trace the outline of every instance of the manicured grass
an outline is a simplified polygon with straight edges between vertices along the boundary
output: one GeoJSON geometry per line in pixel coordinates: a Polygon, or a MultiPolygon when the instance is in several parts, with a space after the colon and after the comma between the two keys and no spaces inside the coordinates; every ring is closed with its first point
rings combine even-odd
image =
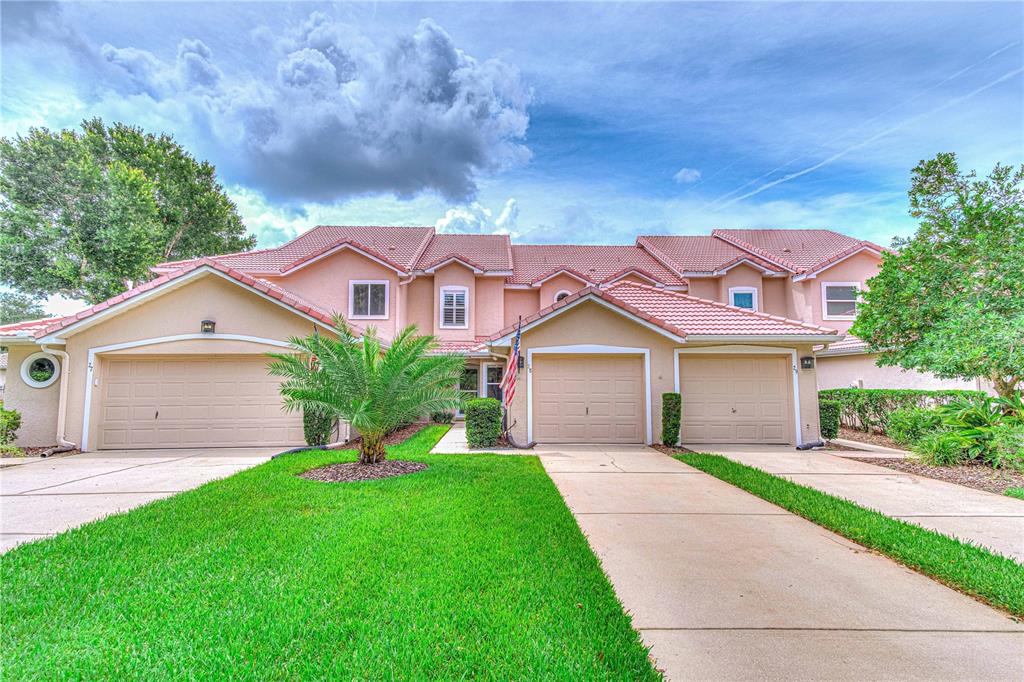
{"type": "Polygon", "coordinates": [[[882,514],[851,502],[793,482],[718,455],[696,454],[677,454],[677,459],[803,517],[867,547],[875,549],[912,568],[1019,616],[1024,616],[1024,566],[1010,559],[984,549],[882,514]]]}
{"type": "Polygon", "coordinates": [[[390,456],[430,463],[428,470],[395,478],[361,483],[329,484],[297,478],[295,474],[323,464],[354,459],[354,452],[313,451],[285,456],[219,481],[12,551],[0,558],[4,679],[476,679],[659,679],[578,526],[535,457],[426,454],[448,427],[435,426],[390,450],[390,456]]]}
{"type": "Polygon", "coordinates": [[[1009,488],[1004,491],[1005,495],[1020,499],[1024,499],[1024,488],[1009,488]]]}

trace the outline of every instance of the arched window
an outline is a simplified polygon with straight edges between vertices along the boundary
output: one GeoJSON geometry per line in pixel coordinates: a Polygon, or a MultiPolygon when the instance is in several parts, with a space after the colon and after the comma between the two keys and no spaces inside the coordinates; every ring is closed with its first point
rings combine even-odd
{"type": "Polygon", "coordinates": [[[555,302],[559,302],[570,295],[571,295],[571,292],[567,290],[561,290],[556,293],[554,300],[555,302]]]}

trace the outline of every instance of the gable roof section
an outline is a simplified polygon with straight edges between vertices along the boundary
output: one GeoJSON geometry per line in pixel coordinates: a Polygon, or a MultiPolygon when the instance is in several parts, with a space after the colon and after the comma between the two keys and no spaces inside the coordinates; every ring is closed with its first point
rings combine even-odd
{"type": "Polygon", "coordinates": [[[861,250],[869,250],[881,254],[886,249],[869,241],[861,240],[829,230],[817,229],[762,229],[734,230],[713,230],[712,236],[751,252],[771,259],[785,265],[799,274],[819,270],[861,250]]]}
{"type": "Polygon", "coordinates": [[[461,262],[483,273],[497,272],[510,273],[513,269],[510,239],[507,235],[488,234],[484,235],[450,234],[435,234],[428,242],[424,250],[417,260],[415,269],[428,271],[453,259],[461,262]]]}
{"type": "Polygon", "coordinates": [[[152,280],[71,316],[17,323],[0,327],[0,337],[16,337],[38,339],[63,332],[67,333],[72,327],[103,314],[118,314],[133,307],[140,297],[163,287],[183,282],[186,278],[198,276],[204,271],[211,271],[278,303],[311,320],[329,326],[334,326],[331,313],[279,287],[228,267],[212,259],[203,258],[152,280]]]}
{"type": "Polygon", "coordinates": [[[746,261],[755,267],[773,273],[784,273],[787,268],[760,255],[713,236],[685,235],[651,235],[638,237],[637,245],[649,252],[660,261],[668,264],[680,274],[695,273],[716,273],[746,261]]]}
{"type": "MultiPolygon", "coordinates": [[[[777,316],[747,310],[657,287],[623,281],[605,288],[587,287],[523,319],[524,330],[589,298],[597,299],[604,303],[618,308],[629,316],[683,341],[743,337],[758,341],[767,339],[833,341],[840,337],[835,330],[777,316]]],[[[517,325],[512,325],[489,337],[489,342],[493,344],[505,340],[515,333],[517,325]]]]}
{"type": "Polygon", "coordinates": [[[565,245],[512,245],[513,274],[509,279],[509,284],[532,285],[545,280],[561,271],[565,271],[582,280],[598,284],[606,283],[630,271],[634,271],[652,280],[668,286],[686,286],[686,280],[658,261],[648,253],[634,245],[619,246],[565,245]]]}

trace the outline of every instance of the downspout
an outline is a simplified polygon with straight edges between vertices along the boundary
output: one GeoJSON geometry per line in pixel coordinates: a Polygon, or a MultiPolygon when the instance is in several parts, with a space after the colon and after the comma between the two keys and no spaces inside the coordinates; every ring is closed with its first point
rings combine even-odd
{"type": "Polygon", "coordinates": [[[60,383],[58,407],[58,414],[56,434],[58,443],[58,447],[47,450],[41,454],[42,458],[52,455],[77,449],[78,445],[67,440],[65,436],[68,381],[67,377],[70,370],[70,356],[66,351],[49,347],[44,344],[39,347],[45,352],[59,356],[63,362],[59,379],[60,383]]]}

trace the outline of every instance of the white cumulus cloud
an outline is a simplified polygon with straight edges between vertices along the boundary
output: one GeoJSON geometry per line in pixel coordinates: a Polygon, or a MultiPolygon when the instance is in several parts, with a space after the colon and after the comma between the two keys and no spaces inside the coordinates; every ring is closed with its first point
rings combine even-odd
{"type": "Polygon", "coordinates": [[[697,182],[701,177],[701,173],[699,170],[690,168],[682,168],[673,175],[673,180],[678,183],[683,184],[687,184],[697,182]]]}
{"type": "Polygon", "coordinates": [[[435,221],[435,227],[439,232],[487,234],[491,233],[516,235],[515,228],[519,213],[519,208],[515,198],[509,198],[495,218],[493,211],[477,202],[472,202],[468,204],[448,209],[443,217],[435,221]]]}

